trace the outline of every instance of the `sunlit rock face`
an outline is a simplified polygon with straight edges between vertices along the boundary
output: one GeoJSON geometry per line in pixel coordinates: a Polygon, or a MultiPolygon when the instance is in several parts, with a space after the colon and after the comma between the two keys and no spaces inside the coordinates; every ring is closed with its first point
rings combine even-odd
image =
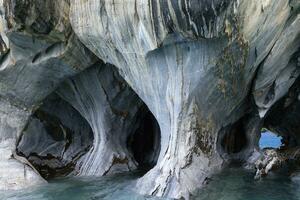
{"type": "Polygon", "coordinates": [[[27,187],[44,181],[36,171],[32,169],[32,165],[25,159],[19,156],[15,153],[17,141],[29,118],[33,110],[36,109],[43,99],[55,89],[59,83],[69,76],[74,75],[95,62],[95,58],[81,43],[73,33],[68,19],[69,7],[66,1],[0,1],[0,8],[1,12],[0,23],[1,43],[0,80],[0,96],[1,106],[0,137],[0,152],[1,156],[0,161],[0,188],[9,189],[27,187]]]}
{"type": "MultiPolygon", "coordinates": [[[[296,50],[295,46],[298,36],[297,15],[292,10],[289,1],[205,1],[201,0],[189,1],[153,1],[116,1],[76,0],[71,3],[71,22],[74,30],[82,42],[100,58],[118,67],[123,77],[144,101],[155,116],[159,123],[161,130],[161,151],[157,165],[142,178],[138,182],[137,186],[140,193],[178,198],[183,197],[188,198],[189,194],[202,185],[208,176],[223,164],[222,151],[217,151],[216,146],[218,135],[222,127],[226,127],[236,123],[248,110],[257,104],[262,118],[266,109],[261,103],[260,99],[267,90],[265,82],[273,82],[278,77],[290,74],[296,69],[288,66],[296,50]],[[276,68],[278,76],[264,80],[266,70],[272,67],[273,56],[279,55],[281,51],[285,51],[285,57],[280,68],[287,69],[287,73],[280,73],[281,69],[276,68]],[[255,104],[250,100],[251,86],[255,97],[255,104]],[[278,47],[282,45],[289,51],[278,47]],[[258,79],[253,82],[257,74],[258,79]],[[258,91],[263,88],[263,92],[258,91]]],[[[295,79],[285,80],[285,85],[276,96],[275,101],[283,94],[295,79]]]]}

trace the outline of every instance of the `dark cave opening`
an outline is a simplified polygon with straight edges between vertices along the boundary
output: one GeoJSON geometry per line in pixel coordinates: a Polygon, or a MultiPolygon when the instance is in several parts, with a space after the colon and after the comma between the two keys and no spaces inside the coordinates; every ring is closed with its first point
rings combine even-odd
{"type": "Polygon", "coordinates": [[[246,134],[246,130],[243,122],[243,118],[235,122],[235,123],[223,128],[221,131],[220,138],[220,143],[222,150],[222,152],[224,152],[228,154],[235,154],[240,152],[247,147],[248,143],[248,139],[246,134]]]}
{"type": "Polygon", "coordinates": [[[153,115],[145,105],[141,110],[138,115],[139,124],[137,128],[134,133],[129,136],[127,143],[128,148],[131,152],[135,160],[137,161],[139,169],[147,170],[155,166],[159,155],[160,149],[160,129],[158,123],[153,115]]]}
{"type": "Polygon", "coordinates": [[[87,152],[91,148],[93,141],[93,135],[92,130],[87,121],[82,117],[78,111],[74,109],[71,105],[54,93],[46,98],[40,108],[36,110],[29,120],[22,133],[22,135],[17,145],[17,154],[27,159],[41,175],[41,176],[47,180],[54,178],[66,176],[75,170],[77,160],[87,152]]]}

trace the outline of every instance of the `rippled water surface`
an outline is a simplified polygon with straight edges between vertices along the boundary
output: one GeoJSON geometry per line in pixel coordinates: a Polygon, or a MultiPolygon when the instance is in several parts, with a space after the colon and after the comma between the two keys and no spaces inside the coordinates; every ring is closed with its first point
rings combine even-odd
{"type": "MultiPolygon", "coordinates": [[[[136,194],[131,190],[134,186],[134,181],[141,173],[134,173],[129,175],[120,175],[102,178],[89,178],[81,179],[77,178],[63,179],[52,181],[48,184],[39,187],[34,189],[28,189],[23,191],[13,192],[0,192],[0,199],[7,200],[101,200],[131,200],[154,199],[158,198],[146,198],[136,194]]],[[[197,196],[192,199],[201,200],[300,200],[300,186],[299,184],[281,176],[272,176],[260,181],[253,181],[253,173],[252,173],[236,168],[231,168],[225,170],[211,179],[210,183],[201,190],[197,196]]]]}

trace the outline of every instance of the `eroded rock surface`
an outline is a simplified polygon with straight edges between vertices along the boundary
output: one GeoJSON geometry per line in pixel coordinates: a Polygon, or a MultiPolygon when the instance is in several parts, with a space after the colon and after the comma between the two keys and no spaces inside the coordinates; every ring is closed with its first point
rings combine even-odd
{"type": "Polygon", "coordinates": [[[132,132],[136,129],[137,117],[137,113],[142,103],[119,75],[117,71],[110,65],[106,65],[99,63],[77,76],[69,80],[58,89],[57,93],[79,111],[88,122],[93,131],[94,135],[93,145],[91,149],[77,165],[79,169],[79,175],[84,176],[104,175],[124,171],[130,171],[137,168],[137,164],[132,155],[128,150],[127,145],[127,139],[132,132]]]}
{"type": "Polygon", "coordinates": [[[23,132],[17,147],[17,153],[22,156],[26,157],[45,179],[64,176],[74,171],[78,159],[87,152],[92,147],[93,139],[93,133],[88,123],[73,107],[59,97],[54,93],[48,97],[30,119],[23,132]]]}
{"type": "Polygon", "coordinates": [[[1,130],[0,134],[1,148],[0,146],[1,156],[0,177],[5,180],[0,180],[0,188],[9,189],[26,187],[43,181],[39,174],[37,174],[26,164],[27,160],[20,156],[21,162],[14,160],[13,155],[16,149],[16,145],[21,133],[33,111],[38,107],[45,97],[51,93],[64,79],[77,73],[94,63],[96,59],[81,43],[72,31],[68,18],[69,8],[67,1],[0,1],[0,6],[1,14],[0,21],[1,27],[0,31],[1,35],[0,87],[1,115],[2,119],[0,123],[1,130]]]}
{"type": "MultiPolygon", "coordinates": [[[[76,0],[71,5],[71,23],[76,33],[84,44],[100,58],[117,66],[120,70],[121,74],[148,106],[159,122],[162,134],[161,151],[158,163],[154,168],[137,182],[140,193],[178,198],[183,197],[188,198],[189,194],[201,185],[209,175],[222,166],[223,161],[216,149],[216,141],[220,129],[234,123],[247,113],[251,88],[254,84],[253,79],[258,78],[253,91],[255,95],[260,85],[260,76],[273,65],[268,64],[268,58],[273,61],[272,56],[281,51],[286,52],[286,57],[282,62],[281,68],[292,72],[287,65],[296,51],[298,37],[297,14],[291,11],[291,6],[288,1],[275,2],[271,1],[165,1],[124,1],[116,3],[110,1],[82,0],[76,0]],[[283,45],[291,52],[275,47],[283,45]]],[[[267,106],[261,106],[258,97],[255,102],[259,107],[259,111],[262,118],[267,106]]],[[[287,80],[286,89],[295,80],[287,80]]],[[[276,79],[269,77],[268,81],[276,79]]],[[[271,99],[281,98],[279,93],[276,98],[271,99]]],[[[287,90],[281,89],[282,93],[287,90]]]]}
{"type": "Polygon", "coordinates": [[[268,175],[271,171],[275,172],[283,168],[287,168],[292,165],[296,169],[291,169],[294,170],[300,169],[299,168],[300,155],[300,151],[299,147],[295,147],[297,148],[285,149],[265,149],[263,154],[260,159],[257,160],[255,164],[257,170],[255,175],[255,179],[259,179],[264,177],[268,175]]]}
{"type": "Polygon", "coordinates": [[[0,126],[0,131],[1,135],[0,140],[0,190],[17,189],[38,184],[44,183],[43,179],[31,167],[25,160],[21,160],[17,157],[15,157],[16,142],[17,134],[20,133],[26,124],[26,121],[31,114],[3,100],[0,103],[0,117],[1,121],[0,126]]]}
{"type": "MultiPolygon", "coordinates": [[[[299,18],[300,4],[297,0],[266,1],[256,0],[148,0],[74,0],[70,1],[48,0],[43,1],[35,0],[22,1],[12,0],[0,0],[1,17],[0,94],[0,109],[1,113],[0,130],[0,151],[7,152],[0,162],[7,166],[18,161],[10,159],[16,149],[17,141],[26,146],[31,143],[37,143],[38,137],[47,139],[34,149],[23,150],[26,158],[34,151],[41,153],[40,148],[48,146],[48,151],[60,159],[62,166],[74,160],[69,158],[83,149],[66,152],[66,137],[59,142],[54,142],[45,131],[46,124],[32,115],[40,106],[47,96],[56,90],[57,94],[72,106],[87,122],[93,133],[93,141],[92,146],[85,155],[76,160],[74,172],[81,176],[94,175],[98,176],[135,169],[142,160],[134,155],[135,150],[129,145],[133,135],[140,130],[143,114],[139,114],[144,102],[159,124],[160,132],[157,125],[153,125],[153,132],[160,133],[160,137],[155,136],[152,152],[144,156],[144,161],[155,165],[151,170],[137,181],[137,191],[143,194],[186,199],[205,183],[209,176],[221,169],[225,164],[238,160],[250,166],[254,164],[261,152],[258,148],[261,127],[271,128],[291,141],[287,148],[298,146],[299,134],[298,121],[299,105],[299,74],[300,22],[299,18]],[[51,151],[51,144],[57,145],[55,151],[51,151]],[[282,119],[278,119],[278,113],[282,113],[282,119]],[[31,136],[26,136],[26,131],[30,132],[31,136]],[[34,137],[26,141],[26,137],[34,137]],[[24,133],[20,141],[20,135],[24,133]]],[[[74,131],[72,137],[85,135],[78,127],[67,123],[73,121],[61,112],[56,111],[60,122],[55,124],[55,119],[49,118],[59,129],[60,136],[64,135],[65,126],[74,131]]],[[[33,180],[41,180],[38,173],[31,167],[25,167],[32,174],[33,180]]],[[[15,168],[21,175],[24,164],[18,163],[15,168]]],[[[17,185],[22,187],[26,179],[24,174],[17,185]]],[[[0,186],[7,186],[8,175],[4,181],[0,181],[0,186]]],[[[0,167],[0,177],[8,167],[0,167]]]]}

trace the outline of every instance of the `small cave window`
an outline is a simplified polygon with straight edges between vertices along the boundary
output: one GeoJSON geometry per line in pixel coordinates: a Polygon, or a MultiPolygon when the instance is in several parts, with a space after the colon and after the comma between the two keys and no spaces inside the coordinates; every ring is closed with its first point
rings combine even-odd
{"type": "Polygon", "coordinates": [[[261,136],[259,141],[259,145],[260,149],[271,148],[279,148],[283,146],[284,146],[284,137],[280,136],[279,136],[276,134],[267,129],[263,128],[261,131],[261,136]]]}
{"type": "Polygon", "coordinates": [[[141,110],[138,115],[138,126],[134,133],[130,135],[127,142],[128,148],[131,152],[134,158],[138,162],[139,168],[144,170],[148,170],[155,166],[160,152],[160,129],[158,123],[152,113],[144,106],[141,110]]]}

